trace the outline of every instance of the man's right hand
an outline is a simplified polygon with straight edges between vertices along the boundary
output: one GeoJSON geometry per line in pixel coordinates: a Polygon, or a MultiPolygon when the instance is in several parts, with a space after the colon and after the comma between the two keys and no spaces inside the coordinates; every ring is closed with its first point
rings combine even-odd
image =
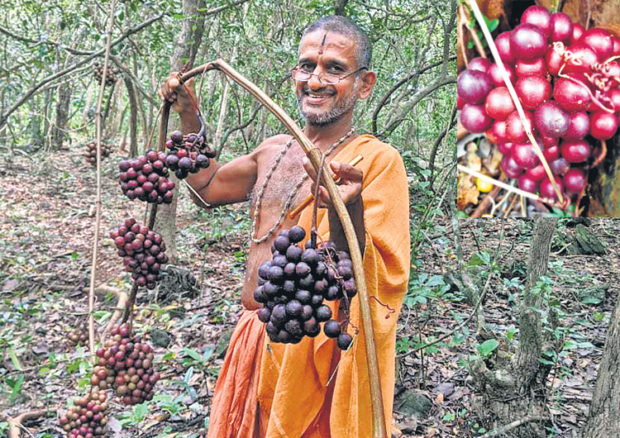
{"type": "Polygon", "coordinates": [[[194,87],[194,77],[185,82],[182,87],[179,87],[178,72],[171,72],[169,76],[162,84],[158,92],[159,96],[164,100],[166,100],[172,103],[172,110],[178,113],[195,112],[197,103],[197,100],[194,87]]]}

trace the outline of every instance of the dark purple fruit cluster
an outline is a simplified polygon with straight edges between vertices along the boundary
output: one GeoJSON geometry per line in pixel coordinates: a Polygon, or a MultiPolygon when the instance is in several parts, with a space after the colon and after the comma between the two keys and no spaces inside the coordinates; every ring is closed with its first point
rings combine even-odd
{"type": "Polygon", "coordinates": [[[124,323],[111,329],[111,338],[106,341],[105,345],[96,352],[98,363],[91,378],[91,385],[104,389],[111,385],[124,404],[128,405],[139,404],[146,400],[151,400],[154,394],[154,386],[160,378],[160,374],[156,372],[153,364],[154,354],[151,346],[132,334],[131,324],[124,323]]]}
{"type": "Polygon", "coordinates": [[[161,265],[168,262],[168,258],[165,253],[166,246],[160,235],[137,223],[134,218],[128,218],[118,227],[110,232],[109,236],[113,239],[118,251],[118,255],[122,257],[125,265],[125,270],[132,273],[132,278],[140,288],[145,286],[149,289],[154,289],[158,280],[160,280],[160,273],[161,265]]]}
{"type": "Polygon", "coordinates": [[[258,318],[266,324],[266,330],[272,342],[296,344],[305,336],[314,337],[320,333],[320,323],[324,322],[324,332],[329,338],[338,338],[338,346],[343,350],[348,348],[352,341],[352,336],[342,329],[341,323],[332,319],[332,310],[322,301],[342,299],[345,295],[350,300],[357,292],[353,274],[352,262],[347,252],[335,250],[333,244],[329,242],[316,249],[309,240],[303,250],[299,244],[305,237],[305,231],[300,226],[294,226],[288,230],[282,230],[274,241],[272,249],[272,260],[264,262],[258,269],[258,286],[254,292],[254,300],[265,305],[258,312],[258,318]]]}
{"type": "MultiPolygon", "coordinates": [[[[523,12],[520,24],[511,31],[500,33],[494,41],[507,73],[525,113],[525,123],[536,139],[560,189],[568,195],[575,196],[582,192],[587,182],[588,165],[596,155],[595,140],[608,140],[616,134],[620,116],[620,39],[601,28],[584,29],[579,23],[573,23],[566,14],[559,12],[552,14],[541,6],[531,6],[523,12]]],[[[557,199],[553,186],[526,135],[526,130],[504,82],[499,65],[481,57],[470,60],[466,70],[460,73],[457,82],[457,104],[462,125],[470,132],[484,133],[503,155],[501,168],[509,178],[516,179],[521,189],[552,199],[557,199]]]]}
{"type": "MultiPolygon", "coordinates": [[[[107,68],[106,75],[105,86],[113,86],[118,79],[118,76],[120,72],[116,67],[108,65],[107,68]]],[[[94,75],[97,82],[100,83],[103,75],[103,65],[97,61],[93,64],[94,66],[94,75]]]]}
{"type": "Polygon", "coordinates": [[[185,179],[191,173],[197,173],[200,169],[209,167],[210,163],[209,159],[215,157],[215,152],[205,144],[203,136],[196,134],[183,135],[182,131],[174,131],[166,142],[166,146],[169,150],[166,160],[166,163],[169,169],[174,172],[178,179],[185,179]]]}
{"type": "MultiPolygon", "coordinates": [[[[96,141],[91,141],[84,146],[84,151],[83,155],[86,161],[92,166],[96,166],[96,141]]],[[[110,155],[113,151],[114,147],[110,143],[102,142],[101,145],[101,157],[102,159],[110,155]]]]}
{"type": "Polygon", "coordinates": [[[124,194],[131,200],[137,199],[151,203],[171,203],[175,186],[174,182],[168,179],[169,173],[166,164],[166,154],[162,152],[157,152],[149,149],[144,155],[134,159],[124,160],[119,163],[121,188],[124,194]]]}
{"type": "Polygon", "coordinates": [[[99,391],[96,387],[88,395],[75,401],[75,405],[71,407],[69,411],[65,413],[59,418],[59,422],[62,428],[70,438],[91,438],[95,436],[105,436],[108,422],[105,412],[107,409],[106,395],[104,391],[99,391]]]}

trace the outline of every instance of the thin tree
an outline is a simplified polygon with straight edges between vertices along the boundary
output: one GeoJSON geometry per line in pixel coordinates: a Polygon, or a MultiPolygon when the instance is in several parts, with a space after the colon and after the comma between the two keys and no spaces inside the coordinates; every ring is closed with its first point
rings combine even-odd
{"type": "Polygon", "coordinates": [[[610,322],[603,354],[603,358],[598,372],[597,381],[591,405],[588,420],[582,434],[583,438],[617,437],[620,432],[620,298],[617,298],[615,308],[610,322]]]}
{"type": "MultiPolygon", "coordinates": [[[[172,70],[177,71],[181,70],[185,65],[192,65],[201,42],[204,31],[204,15],[200,11],[204,11],[206,8],[205,0],[183,0],[183,9],[187,18],[183,21],[180,33],[175,45],[171,61],[171,66],[172,70]]],[[[162,204],[159,208],[155,227],[161,235],[163,239],[167,244],[167,253],[172,264],[176,263],[177,253],[175,240],[176,226],[176,220],[177,200],[178,188],[171,204],[162,204]]]]}

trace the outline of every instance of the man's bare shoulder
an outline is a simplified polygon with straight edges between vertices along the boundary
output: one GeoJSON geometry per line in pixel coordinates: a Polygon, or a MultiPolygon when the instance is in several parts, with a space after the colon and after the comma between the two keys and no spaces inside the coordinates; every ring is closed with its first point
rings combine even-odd
{"type": "Polygon", "coordinates": [[[273,150],[279,149],[291,139],[291,136],[286,134],[279,134],[267,138],[262,142],[259,145],[255,150],[254,153],[262,155],[270,155],[275,151],[273,150]]]}

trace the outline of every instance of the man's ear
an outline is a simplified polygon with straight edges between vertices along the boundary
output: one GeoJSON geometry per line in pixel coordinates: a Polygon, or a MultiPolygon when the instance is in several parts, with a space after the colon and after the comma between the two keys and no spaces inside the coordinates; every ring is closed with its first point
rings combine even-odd
{"type": "Polygon", "coordinates": [[[372,71],[362,71],[360,75],[361,84],[358,91],[358,95],[360,99],[365,99],[369,97],[375,84],[377,79],[376,74],[372,71]]]}

